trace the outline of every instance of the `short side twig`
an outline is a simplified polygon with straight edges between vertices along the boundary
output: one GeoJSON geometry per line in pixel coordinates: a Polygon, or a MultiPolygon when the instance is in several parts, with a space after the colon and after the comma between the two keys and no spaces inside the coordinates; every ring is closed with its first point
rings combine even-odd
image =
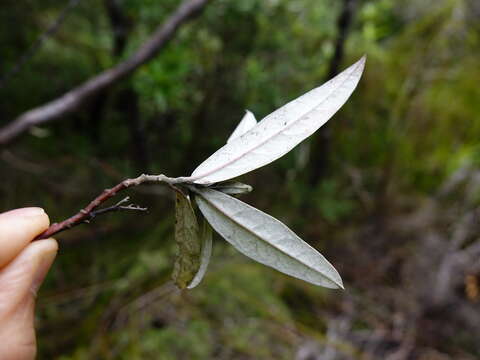
{"type": "Polygon", "coordinates": [[[142,174],[139,177],[125,180],[110,189],[105,190],[87,205],[87,206],[71,217],[59,223],[54,223],[45,231],[36,237],[35,240],[46,239],[58,233],[78,225],[89,221],[100,214],[107,212],[123,210],[134,210],[145,211],[146,209],[133,205],[125,206],[121,205],[126,202],[123,200],[111,207],[97,210],[98,207],[103,203],[113,197],[118,193],[128,188],[140,185],[144,183],[158,183],[163,182],[170,186],[177,184],[191,182],[190,178],[186,177],[170,178],[164,175],[150,175],[142,174]]]}
{"type": "Polygon", "coordinates": [[[112,206],[93,211],[89,214],[89,218],[88,218],[82,221],[85,223],[89,223],[96,217],[100,215],[102,215],[109,212],[122,211],[145,211],[149,210],[147,208],[143,208],[139,206],[134,204],[124,205],[122,205],[130,201],[130,197],[127,196],[116,204],[112,206]]]}

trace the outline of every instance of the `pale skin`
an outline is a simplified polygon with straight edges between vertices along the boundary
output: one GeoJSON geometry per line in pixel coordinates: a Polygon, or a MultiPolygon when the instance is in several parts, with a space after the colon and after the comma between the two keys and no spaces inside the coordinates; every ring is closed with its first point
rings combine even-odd
{"type": "Polygon", "coordinates": [[[46,213],[41,208],[22,208],[0,214],[0,360],[30,360],[36,357],[36,341],[34,325],[35,298],[38,290],[45,278],[54,260],[58,250],[58,244],[53,238],[31,242],[38,235],[49,227],[49,219],[46,213]]]}

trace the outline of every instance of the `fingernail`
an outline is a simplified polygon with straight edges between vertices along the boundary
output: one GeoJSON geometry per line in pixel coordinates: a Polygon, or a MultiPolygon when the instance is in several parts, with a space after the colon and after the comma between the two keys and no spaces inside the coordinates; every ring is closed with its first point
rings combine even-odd
{"type": "Polygon", "coordinates": [[[46,213],[45,212],[42,208],[36,207],[25,207],[27,208],[22,208],[9,211],[2,214],[0,215],[11,217],[9,216],[16,217],[28,217],[26,218],[42,216],[46,213]]]}
{"type": "Polygon", "coordinates": [[[45,213],[44,209],[37,207],[29,207],[25,208],[19,209],[20,213],[18,215],[25,217],[36,217],[45,215],[45,213]]]}
{"type": "Polygon", "coordinates": [[[31,289],[35,293],[38,291],[44,280],[56,256],[57,251],[50,251],[42,255],[40,261],[39,259],[39,264],[34,277],[31,289]]]}

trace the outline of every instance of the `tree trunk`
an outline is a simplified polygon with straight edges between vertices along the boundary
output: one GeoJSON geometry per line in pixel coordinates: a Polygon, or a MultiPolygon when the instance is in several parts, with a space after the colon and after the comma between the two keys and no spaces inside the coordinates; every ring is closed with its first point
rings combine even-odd
{"type": "MultiPolygon", "coordinates": [[[[337,36],[334,54],[330,61],[327,75],[325,80],[329,80],[338,73],[344,57],[344,53],[345,43],[354,18],[355,12],[357,6],[358,0],[343,0],[342,9],[337,21],[337,36]]],[[[318,135],[314,139],[311,144],[311,161],[312,165],[309,182],[311,186],[316,186],[321,178],[326,175],[328,170],[331,141],[331,127],[328,121],[320,130],[318,135]]]]}

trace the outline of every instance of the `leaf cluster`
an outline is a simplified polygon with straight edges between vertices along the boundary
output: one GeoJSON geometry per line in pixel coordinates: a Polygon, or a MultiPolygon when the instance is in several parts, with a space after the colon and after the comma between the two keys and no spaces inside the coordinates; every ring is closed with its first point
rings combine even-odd
{"type": "Polygon", "coordinates": [[[305,242],[280,221],[261,211],[227,194],[240,194],[251,190],[251,186],[226,181],[265,165],[282,156],[323,125],[344,104],[356,87],[363,71],[366,58],[362,59],[323,85],[310,91],[273,112],[258,123],[252,113],[248,111],[223,147],[218,150],[194,170],[191,176],[177,186],[175,235],[178,251],[173,276],[175,282],[179,288],[192,288],[198,284],[204,275],[210,258],[212,243],[210,226],[240,252],[258,262],[310,283],[330,288],[343,288],[343,283],[337,271],[319,252],[305,242]],[[202,216],[200,226],[190,199],[193,194],[202,216]]]}

